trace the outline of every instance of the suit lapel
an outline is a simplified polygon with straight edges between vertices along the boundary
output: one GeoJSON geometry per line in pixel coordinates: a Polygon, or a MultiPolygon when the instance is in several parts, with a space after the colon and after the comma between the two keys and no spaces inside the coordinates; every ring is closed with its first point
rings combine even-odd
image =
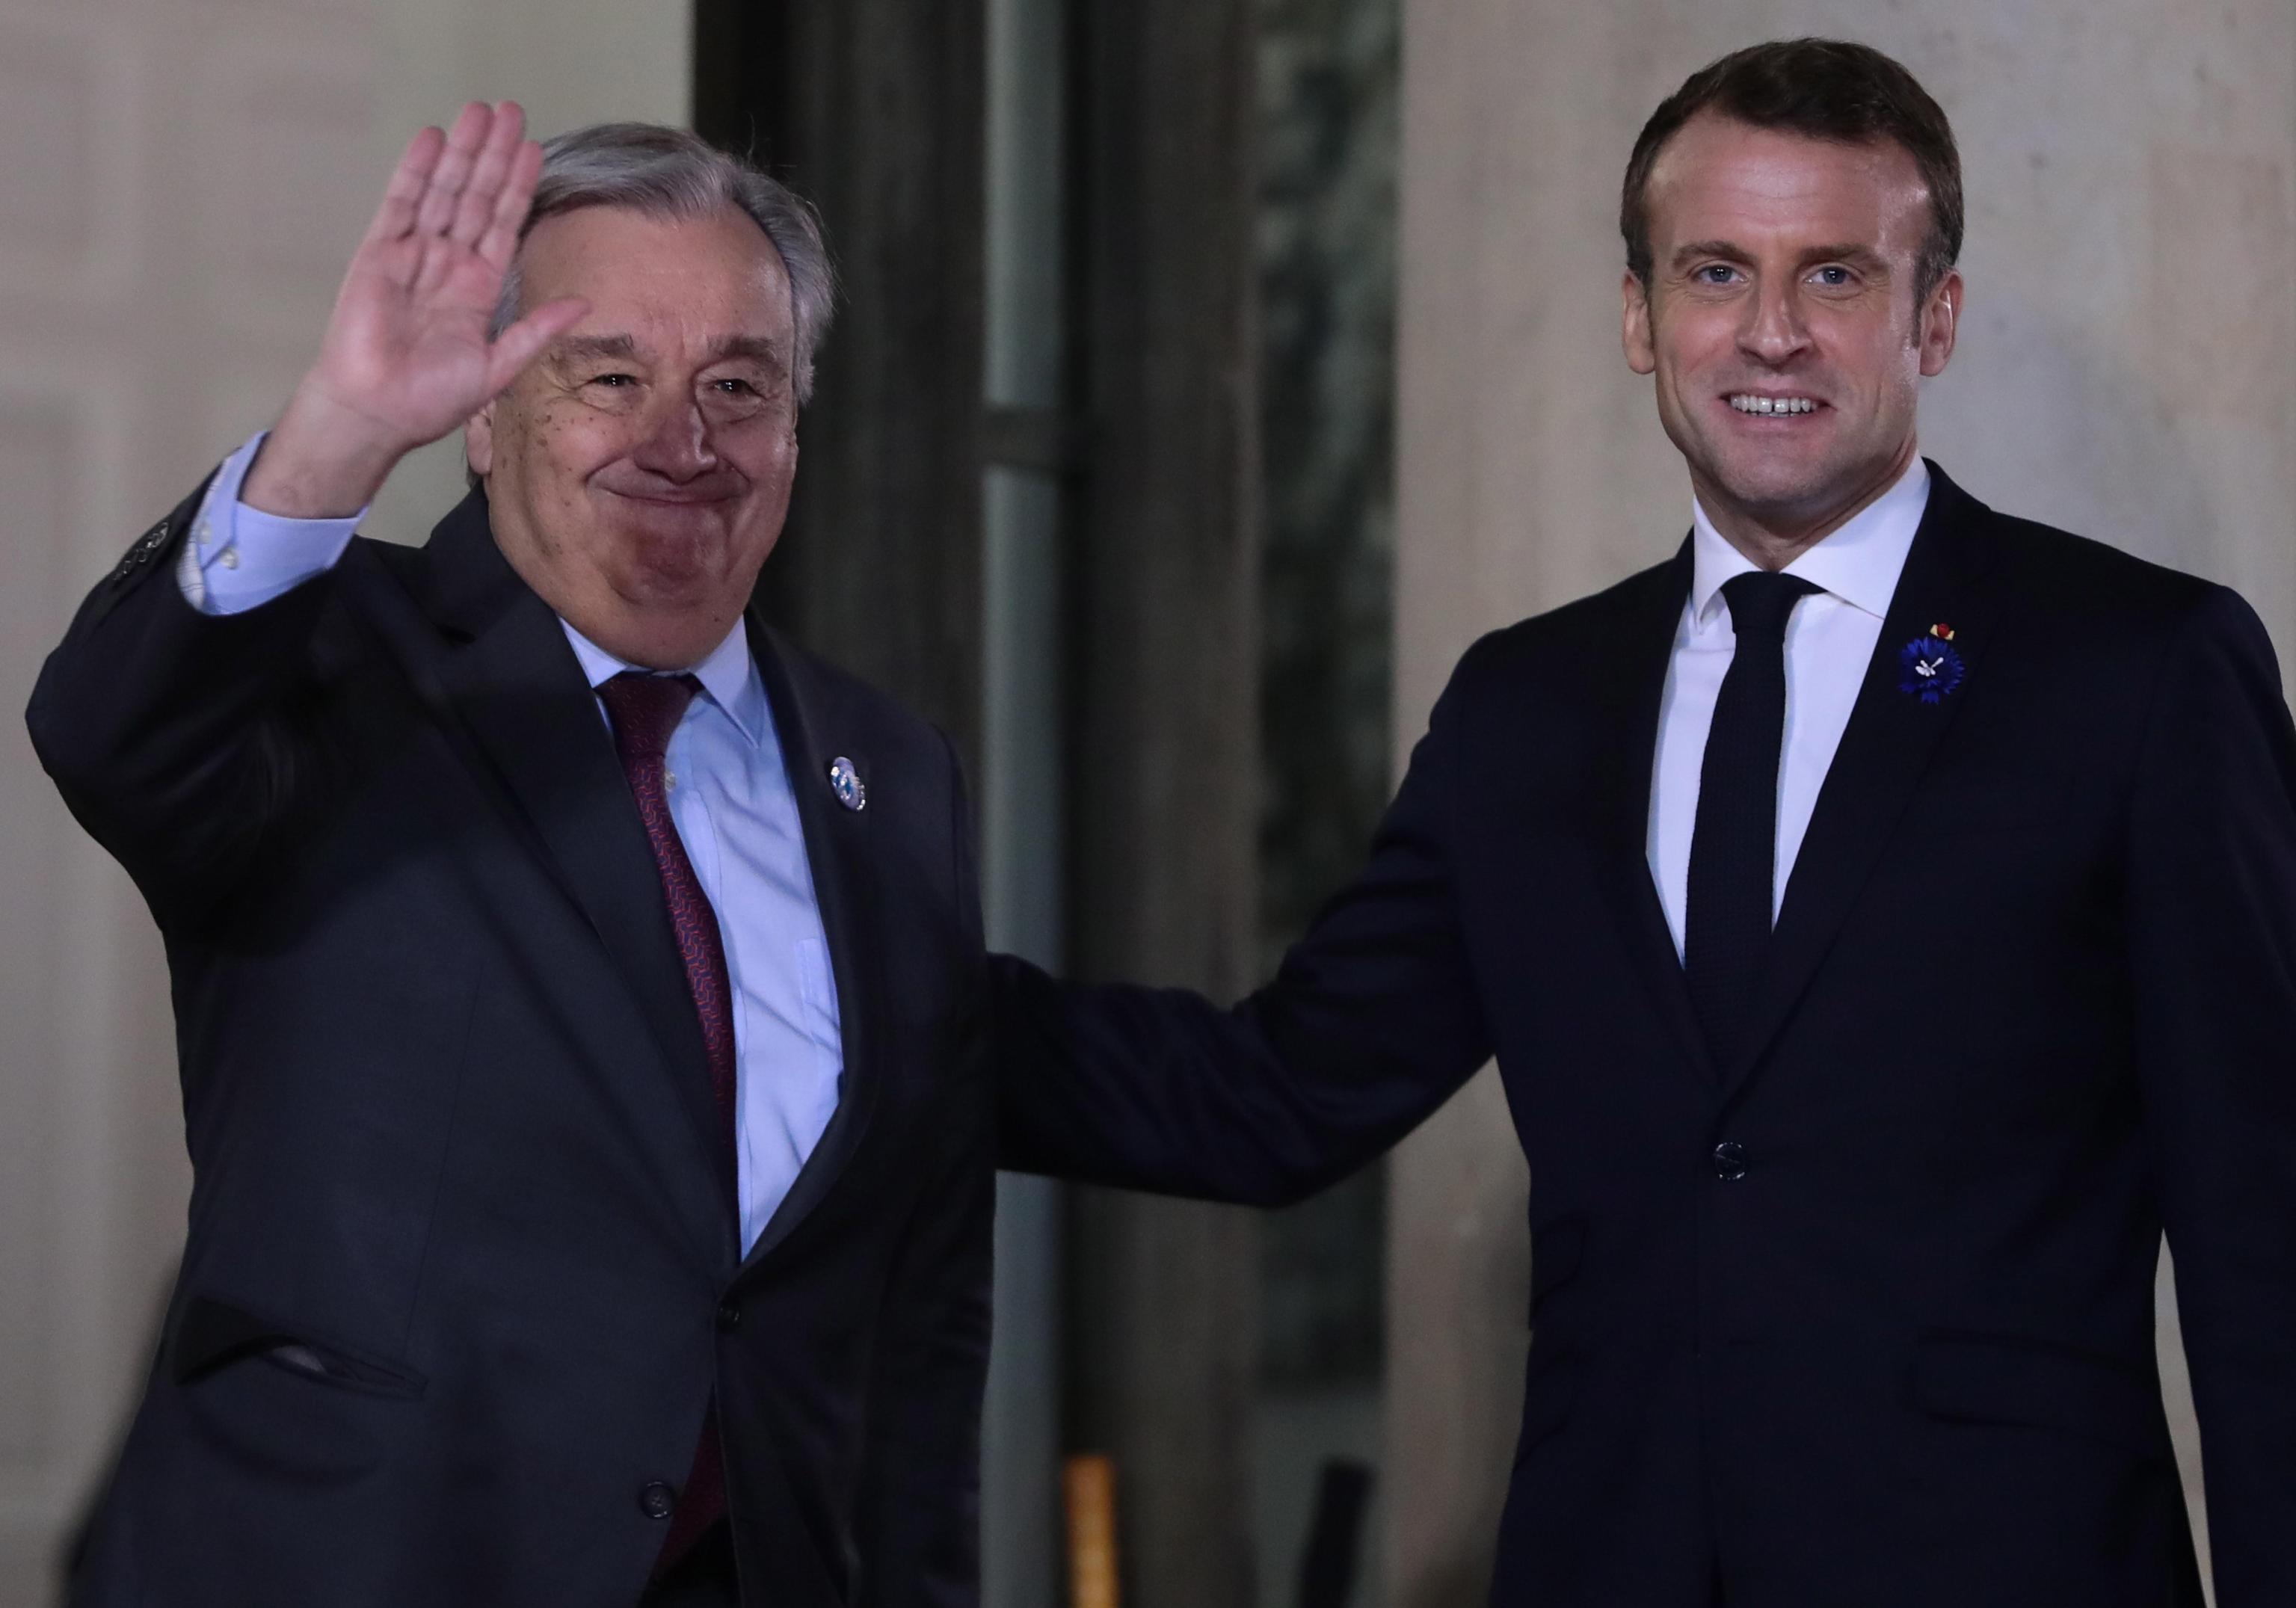
{"type": "Polygon", "coordinates": [[[1628,590],[1628,615],[1620,636],[1620,665],[1604,718],[1608,767],[1600,798],[1614,910],[1627,949],[1652,992],[1654,1005],[1692,1065],[1703,1070],[1710,1081],[1715,1076],[1648,860],[1650,802],[1661,705],[1673,646],[1691,585],[1693,559],[1687,540],[1671,562],[1652,571],[1628,590]]]}
{"type": "Polygon", "coordinates": [[[649,842],[599,709],[555,615],[512,570],[493,542],[483,494],[475,491],[440,525],[429,547],[431,618],[453,645],[439,661],[431,693],[470,734],[556,879],[581,912],[628,987],[662,1054],[693,1141],[689,1169],[715,1181],[718,1221],[730,1240],[735,1217],[731,1180],[725,1177],[703,1040],[649,842]]]}
{"type": "Polygon", "coordinates": [[[838,727],[806,662],[752,616],[748,626],[752,655],[767,690],[800,822],[837,994],[842,1057],[838,1107],[828,1127],[744,1262],[744,1269],[755,1267],[818,1206],[858,1148],[874,1104],[880,1080],[875,1053],[886,1009],[882,956],[886,936],[875,896],[874,840],[884,821],[882,807],[849,809],[838,800],[828,778],[832,761],[841,757],[854,763],[865,787],[877,788],[861,734],[838,727]]]}
{"type": "Polygon", "coordinates": [[[1981,538],[1988,510],[1960,490],[1931,463],[1929,500],[1844,734],[1823,785],[1786,887],[1768,960],[1743,1050],[1727,1072],[1726,1087],[1733,1094],[1742,1085],[1808,988],[1876,864],[1926,767],[1964,703],[1980,693],[1976,674],[2003,599],[1988,580],[1989,546],[1981,538]],[[1940,623],[1951,626],[1966,672],[1960,691],[1932,706],[1901,690],[1899,656],[1905,645],[1940,623]]]}

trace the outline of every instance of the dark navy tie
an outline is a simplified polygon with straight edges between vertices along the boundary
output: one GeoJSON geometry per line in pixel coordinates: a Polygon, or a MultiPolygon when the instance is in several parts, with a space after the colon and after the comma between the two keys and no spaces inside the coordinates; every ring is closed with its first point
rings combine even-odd
{"type": "MultiPolygon", "coordinates": [[[[735,1050],[729,977],[719,925],[676,829],[668,798],[666,746],[700,685],[696,678],[623,672],[597,687],[611,723],[614,739],[653,853],[673,929],[701,1026],[713,1095],[720,1121],[720,1163],[732,1176],[735,1168],[735,1050]]],[[[701,1431],[692,1471],[678,1497],[656,1569],[657,1578],[674,1565],[725,1512],[725,1477],[714,1396],[701,1431]]]]}
{"type": "Polygon", "coordinates": [[[1783,637],[1787,621],[1799,598],[1818,588],[1797,578],[1766,570],[1735,576],[1722,587],[1736,637],[1734,657],[1722,684],[1704,751],[1687,880],[1685,963],[1693,1005],[1717,1070],[1726,1072],[1741,1049],[1772,935],[1776,817],[1785,695],[1783,637]]]}

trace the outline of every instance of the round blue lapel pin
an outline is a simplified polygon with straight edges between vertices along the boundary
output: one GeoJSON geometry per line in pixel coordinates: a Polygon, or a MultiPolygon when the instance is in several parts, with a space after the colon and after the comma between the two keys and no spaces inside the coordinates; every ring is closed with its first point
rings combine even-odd
{"type": "Polygon", "coordinates": [[[1960,688],[1965,675],[1965,663],[1954,644],[1955,633],[1950,626],[1940,623],[1933,625],[1928,633],[1906,644],[1899,655],[1901,692],[1933,707],[1960,688]]]}
{"type": "Polygon", "coordinates": [[[842,805],[849,810],[859,811],[865,808],[867,798],[866,788],[853,762],[848,758],[840,756],[832,760],[828,768],[828,775],[832,792],[842,805]]]}

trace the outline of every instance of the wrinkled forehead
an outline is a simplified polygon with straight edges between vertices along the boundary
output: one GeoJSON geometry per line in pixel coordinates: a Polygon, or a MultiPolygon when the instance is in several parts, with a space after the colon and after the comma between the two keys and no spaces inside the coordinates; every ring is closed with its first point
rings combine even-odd
{"type": "Polygon", "coordinates": [[[1716,115],[1702,115],[1688,122],[1660,150],[1645,191],[1652,243],[1661,260],[1675,245],[1692,241],[1731,241],[1751,249],[1769,243],[1820,242],[1869,246],[1886,254],[1917,249],[1930,217],[1927,187],[1911,152],[1891,139],[1851,143],[1759,127],[1716,115]]]}
{"type": "Polygon", "coordinates": [[[653,332],[660,339],[677,336],[715,342],[738,337],[770,341],[786,350],[794,321],[790,282],[778,251],[755,221],[732,207],[693,218],[664,217],[624,207],[599,205],[554,215],[535,225],[519,249],[521,310],[563,297],[580,297],[590,309],[576,331],[653,332]]]}

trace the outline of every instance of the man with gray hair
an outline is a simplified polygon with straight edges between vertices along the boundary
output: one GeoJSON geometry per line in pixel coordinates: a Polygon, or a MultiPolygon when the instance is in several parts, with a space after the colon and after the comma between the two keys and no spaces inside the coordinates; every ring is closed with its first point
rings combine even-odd
{"type": "Polygon", "coordinates": [[[351,263],[317,358],[281,416],[137,542],[88,599],[41,677],[29,715],[36,746],[77,816],[134,876],[168,941],[194,1184],[188,1241],[162,1343],[74,1596],[86,1604],[349,1605],[971,1604],[993,1177],[979,1015],[984,967],[966,803],[952,748],[931,726],[786,643],[748,611],[754,581],[782,527],[832,276],[811,210],[771,178],[678,130],[616,124],[534,144],[508,103],[415,136],[351,263]],[[358,519],[401,456],[463,428],[473,488],[419,551],[357,539],[358,519]]]}

